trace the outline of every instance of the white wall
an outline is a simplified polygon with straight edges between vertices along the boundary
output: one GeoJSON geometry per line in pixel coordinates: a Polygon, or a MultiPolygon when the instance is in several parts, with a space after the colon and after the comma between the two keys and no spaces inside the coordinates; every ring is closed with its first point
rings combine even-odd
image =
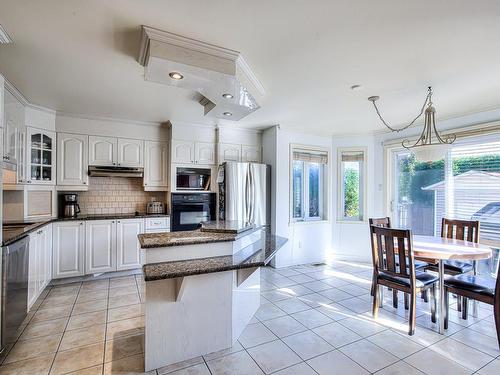
{"type": "MultiPolygon", "coordinates": [[[[288,131],[276,127],[265,131],[263,136],[264,162],[271,165],[273,178],[272,183],[274,196],[273,219],[273,233],[290,239],[276,255],[273,265],[278,268],[290,265],[324,261],[331,256],[331,222],[327,220],[322,222],[294,223],[289,223],[290,191],[290,145],[295,144],[331,148],[331,137],[314,135],[288,131]]],[[[331,162],[327,171],[329,187],[326,197],[328,201],[328,219],[331,219],[331,162]]]]}

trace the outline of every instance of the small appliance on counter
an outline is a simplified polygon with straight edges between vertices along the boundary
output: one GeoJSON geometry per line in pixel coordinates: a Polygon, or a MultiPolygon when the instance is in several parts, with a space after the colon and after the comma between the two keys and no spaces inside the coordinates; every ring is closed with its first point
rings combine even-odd
{"type": "Polygon", "coordinates": [[[165,212],[164,204],[161,202],[153,200],[151,200],[151,201],[147,203],[146,209],[146,213],[149,214],[164,214],[165,212]]]}
{"type": "Polygon", "coordinates": [[[77,194],[64,194],[64,201],[63,216],[66,217],[77,217],[78,213],[80,213],[80,207],[78,203],[77,202],[77,194]]]}

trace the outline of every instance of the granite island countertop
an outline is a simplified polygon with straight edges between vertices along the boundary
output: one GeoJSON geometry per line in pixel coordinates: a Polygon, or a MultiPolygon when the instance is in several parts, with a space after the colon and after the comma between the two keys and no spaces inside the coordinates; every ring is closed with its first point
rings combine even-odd
{"type": "Polygon", "coordinates": [[[252,247],[246,248],[232,255],[225,256],[221,256],[165,262],[147,264],[143,266],[143,272],[145,281],[152,281],[203,274],[235,270],[265,266],[273,259],[277,252],[289,239],[277,236],[266,231],[262,234],[266,236],[263,242],[263,247],[257,250],[252,247]]]}
{"type": "Polygon", "coordinates": [[[248,222],[237,221],[233,220],[217,220],[213,221],[209,221],[201,223],[201,231],[204,232],[227,233],[238,234],[256,228],[256,225],[248,222]]]}

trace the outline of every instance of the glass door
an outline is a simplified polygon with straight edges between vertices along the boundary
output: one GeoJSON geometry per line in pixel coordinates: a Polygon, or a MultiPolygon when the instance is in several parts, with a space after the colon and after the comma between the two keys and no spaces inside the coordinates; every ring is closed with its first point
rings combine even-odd
{"type": "Polygon", "coordinates": [[[50,132],[41,131],[30,128],[28,135],[28,143],[29,141],[28,151],[29,169],[28,167],[29,180],[31,183],[40,184],[54,184],[55,178],[54,162],[55,152],[55,135],[50,132]]]}

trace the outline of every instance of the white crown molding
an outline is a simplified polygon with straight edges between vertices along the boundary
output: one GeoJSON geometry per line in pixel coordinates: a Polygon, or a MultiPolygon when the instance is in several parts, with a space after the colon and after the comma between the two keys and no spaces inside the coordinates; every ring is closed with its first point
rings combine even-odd
{"type": "Polygon", "coordinates": [[[0,23],[0,44],[8,44],[13,43],[13,41],[12,39],[0,23]]]}
{"type": "Polygon", "coordinates": [[[25,106],[31,105],[28,101],[18,89],[5,77],[4,78],[4,85],[5,89],[11,93],[15,98],[25,106]]]}
{"type": "Polygon", "coordinates": [[[219,124],[215,126],[217,130],[229,129],[230,130],[236,130],[242,132],[244,132],[250,134],[262,134],[265,129],[259,129],[248,127],[238,124],[237,128],[233,125],[229,124],[219,124]]]}
{"type": "Polygon", "coordinates": [[[249,65],[246,61],[246,59],[240,54],[236,62],[244,73],[248,78],[250,82],[255,88],[259,93],[262,97],[266,94],[266,90],[249,65]]]}
{"type": "Polygon", "coordinates": [[[109,117],[92,115],[80,114],[68,112],[60,111],[56,111],[56,115],[59,116],[88,120],[103,121],[118,123],[123,123],[136,125],[143,126],[157,126],[155,127],[166,125],[170,126],[170,121],[160,122],[153,122],[133,120],[117,118],[113,118],[109,117]]]}

